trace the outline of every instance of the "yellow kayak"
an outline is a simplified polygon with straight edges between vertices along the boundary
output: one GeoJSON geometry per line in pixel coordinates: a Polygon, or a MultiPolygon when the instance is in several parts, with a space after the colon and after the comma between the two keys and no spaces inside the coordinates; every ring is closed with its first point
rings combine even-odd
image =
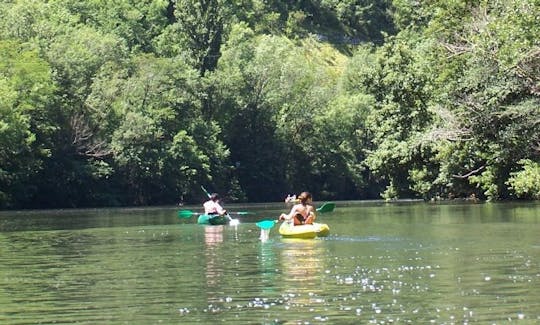
{"type": "Polygon", "coordinates": [[[302,225],[295,225],[291,222],[283,222],[280,227],[279,230],[280,235],[285,238],[293,238],[312,239],[316,237],[324,237],[329,235],[330,230],[328,225],[323,223],[317,223],[302,225]]]}

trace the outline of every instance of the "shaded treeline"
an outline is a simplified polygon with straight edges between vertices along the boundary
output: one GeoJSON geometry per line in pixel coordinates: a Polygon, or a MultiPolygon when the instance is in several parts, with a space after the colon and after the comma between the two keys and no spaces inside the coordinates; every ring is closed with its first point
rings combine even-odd
{"type": "Polygon", "coordinates": [[[86,0],[13,0],[0,3],[0,208],[72,207],[173,204],[182,200],[199,203],[204,197],[200,185],[223,194],[231,201],[279,201],[287,194],[309,189],[317,200],[382,198],[445,198],[474,196],[489,199],[540,199],[540,45],[539,0],[491,1],[322,0],[316,1],[208,0],[86,0]]]}

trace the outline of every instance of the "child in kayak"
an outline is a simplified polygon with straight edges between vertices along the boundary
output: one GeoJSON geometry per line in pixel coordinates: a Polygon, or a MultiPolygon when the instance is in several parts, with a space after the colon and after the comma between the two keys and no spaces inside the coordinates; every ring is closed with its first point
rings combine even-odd
{"type": "Polygon", "coordinates": [[[312,195],[308,192],[302,192],[297,198],[300,203],[294,205],[289,213],[290,214],[281,214],[278,220],[293,220],[294,225],[313,224],[316,217],[315,211],[316,211],[312,203],[312,195]]]}

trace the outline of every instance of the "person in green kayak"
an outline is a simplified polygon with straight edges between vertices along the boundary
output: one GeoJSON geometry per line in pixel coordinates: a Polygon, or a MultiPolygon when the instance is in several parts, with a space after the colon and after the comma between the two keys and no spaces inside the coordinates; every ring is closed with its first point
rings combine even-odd
{"type": "Polygon", "coordinates": [[[316,210],[312,204],[312,195],[308,192],[302,192],[297,198],[299,201],[299,203],[294,205],[290,210],[289,214],[281,214],[278,220],[293,220],[294,225],[313,224],[315,220],[316,216],[316,210]]]}
{"type": "Polygon", "coordinates": [[[227,212],[220,204],[220,198],[218,194],[216,193],[212,193],[209,197],[208,201],[204,202],[203,206],[206,215],[218,215],[222,216],[227,214],[227,212]]]}

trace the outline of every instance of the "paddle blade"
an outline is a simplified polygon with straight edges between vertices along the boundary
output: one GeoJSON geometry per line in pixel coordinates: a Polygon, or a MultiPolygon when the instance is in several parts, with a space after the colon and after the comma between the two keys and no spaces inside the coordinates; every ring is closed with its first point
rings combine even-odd
{"type": "Polygon", "coordinates": [[[316,209],[316,211],[322,213],[331,212],[333,211],[335,207],[335,203],[333,202],[325,202],[322,206],[316,209]]]}
{"type": "Polygon", "coordinates": [[[262,229],[269,229],[273,228],[277,221],[271,220],[264,220],[256,223],[257,226],[262,229]]]}
{"type": "Polygon", "coordinates": [[[178,217],[181,218],[187,218],[191,217],[195,213],[190,210],[182,210],[178,211],[178,217]]]}

